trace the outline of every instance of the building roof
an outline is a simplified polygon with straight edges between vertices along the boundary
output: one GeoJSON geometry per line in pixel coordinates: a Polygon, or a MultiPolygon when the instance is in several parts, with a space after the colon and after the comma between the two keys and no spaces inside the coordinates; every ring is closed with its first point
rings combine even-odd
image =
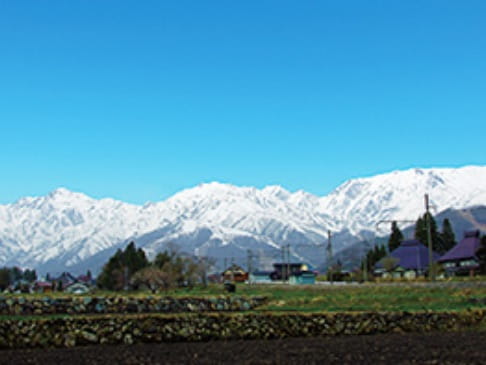
{"type": "Polygon", "coordinates": [[[302,276],[311,277],[315,277],[316,275],[313,271],[303,270],[305,271],[294,272],[296,273],[291,273],[290,276],[302,276]]]}
{"type": "Polygon", "coordinates": [[[450,250],[440,257],[439,262],[454,261],[463,259],[467,259],[474,258],[477,251],[480,245],[479,231],[472,231],[468,232],[465,232],[464,237],[461,241],[450,250]]]}
{"type": "Polygon", "coordinates": [[[50,282],[40,281],[36,281],[34,284],[35,286],[40,287],[50,287],[48,288],[52,287],[52,283],[50,282]]]}
{"type": "MultiPolygon", "coordinates": [[[[410,270],[423,270],[427,268],[429,264],[429,256],[427,247],[417,240],[405,240],[394,250],[388,255],[396,259],[397,259],[397,265],[405,269],[410,270]]],[[[433,261],[437,261],[440,255],[434,252],[433,253],[433,261]]],[[[382,262],[377,266],[382,267],[382,262]]]]}
{"type": "Polygon", "coordinates": [[[251,275],[257,275],[266,276],[264,275],[268,276],[274,272],[272,271],[255,271],[251,273],[253,274],[251,275]]]}

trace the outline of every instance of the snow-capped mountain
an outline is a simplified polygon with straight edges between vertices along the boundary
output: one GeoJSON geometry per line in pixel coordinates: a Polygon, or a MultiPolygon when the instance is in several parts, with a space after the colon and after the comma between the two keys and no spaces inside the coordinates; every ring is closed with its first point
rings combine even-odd
{"type": "Polygon", "coordinates": [[[349,230],[355,234],[363,230],[376,230],[375,223],[381,220],[416,220],[425,209],[424,196],[428,192],[432,212],[438,213],[449,208],[457,209],[486,204],[486,166],[468,166],[463,168],[421,169],[412,169],[404,171],[397,171],[372,177],[349,180],[340,186],[330,194],[320,199],[319,211],[326,213],[343,223],[349,230]]]}
{"type": "Polygon", "coordinates": [[[416,169],[351,180],[343,184],[327,196],[320,197],[301,191],[292,193],[278,186],[271,186],[261,189],[216,183],[203,184],[180,192],[165,201],[138,206],[110,199],[97,200],[80,193],[75,193],[61,188],[44,197],[24,198],[12,204],[0,205],[0,265],[17,265],[52,271],[73,268],[98,270],[104,259],[118,247],[133,239],[152,256],[169,242],[177,244],[186,251],[199,255],[215,257],[246,257],[248,249],[268,257],[279,254],[281,245],[291,245],[293,257],[317,263],[324,260],[324,250],[320,248],[327,239],[327,231],[332,230],[334,250],[339,251],[357,240],[364,231],[374,231],[376,222],[383,219],[401,219],[414,220],[424,211],[423,194],[428,193],[435,210],[439,212],[448,208],[463,208],[475,205],[486,205],[486,167],[472,166],[456,169],[416,169]]]}

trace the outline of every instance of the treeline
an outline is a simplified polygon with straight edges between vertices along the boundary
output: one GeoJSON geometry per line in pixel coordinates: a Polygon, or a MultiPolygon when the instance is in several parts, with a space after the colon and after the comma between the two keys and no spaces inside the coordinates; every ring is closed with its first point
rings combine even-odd
{"type": "Polygon", "coordinates": [[[24,283],[31,283],[37,280],[37,275],[35,270],[27,269],[23,270],[17,267],[4,267],[0,269],[0,292],[11,286],[15,286],[15,289],[20,289],[20,286],[24,283]]]}
{"type": "MultiPolygon", "coordinates": [[[[414,238],[427,246],[428,239],[427,236],[427,219],[430,219],[431,237],[433,251],[440,254],[444,254],[456,245],[456,239],[449,219],[444,219],[442,223],[442,230],[439,232],[437,224],[433,216],[429,213],[426,213],[417,219],[415,226],[414,233],[414,238]]],[[[404,240],[404,236],[397,224],[397,222],[393,221],[391,227],[391,232],[387,243],[382,245],[376,245],[366,253],[366,264],[368,271],[372,270],[375,264],[387,256],[389,252],[391,252],[399,247],[400,243],[404,240]]],[[[364,267],[364,261],[361,266],[364,267]]]]}
{"type": "Polygon", "coordinates": [[[192,287],[197,284],[206,285],[206,281],[207,271],[212,264],[212,261],[202,258],[195,258],[179,253],[173,245],[167,250],[161,253],[157,254],[153,261],[149,261],[141,247],[137,249],[134,242],[130,242],[124,250],[118,250],[109,260],[104,266],[100,274],[97,279],[97,284],[99,288],[110,290],[135,290],[143,288],[147,288],[154,292],[158,290],[167,290],[176,287],[192,287]]]}
{"type": "MultiPolygon", "coordinates": [[[[441,231],[438,230],[438,226],[433,216],[429,213],[426,213],[417,219],[415,226],[414,233],[414,238],[426,246],[428,242],[427,219],[430,219],[431,242],[433,251],[441,255],[445,254],[457,244],[454,232],[449,219],[445,218],[442,223],[441,231]]],[[[376,263],[385,258],[391,252],[397,248],[404,239],[403,233],[398,227],[397,222],[392,222],[390,236],[387,244],[381,245],[376,245],[366,253],[366,262],[367,270],[371,271],[376,263]]],[[[486,236],[481,237],[481,246],[477,253],[481,268],[482,273],[486,274],[486,236]]],[[[362,267],[364,267],[364,262],[362,262],[362,267]]]]}

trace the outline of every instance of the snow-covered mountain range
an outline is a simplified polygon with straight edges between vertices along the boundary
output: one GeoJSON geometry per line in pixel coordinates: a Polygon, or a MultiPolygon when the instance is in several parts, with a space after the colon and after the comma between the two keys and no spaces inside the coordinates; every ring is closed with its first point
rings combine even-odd
{"type": "Polygon", "coordinates": [[[322,245],[326,242],[328,229],[333,232],[333,245],[335,252],[344,249],[361,238],[365,233],[374,232],[376,222],[385,219],[400,219],[415,220],[424,210],[423,195],[428,192],[433,207],[437,213],[449,208],[457,209],[486,204],[486,166],[470,166],[456,169],[412,169],[347,181],[327,196],[320,197],[301,191],[292,193],[278,186],[271,186],[261,189],[216,183],[203,184],[180,192],[165,201],[138,206],[111,199],[96,200],[85,195],[60,188],[43,197],[28,197],[7,205],[0,205],[0,265],[32,267],[42,271],[58,271],[66,269],[84,271],[88,268],[97,271],[112,252],[132,239],[151,256],[164,248],[167,243],[175,243],[188,253],[220,258],[245,258],[248,250],[267,258],[277,257],[282,245],[290,245],[294,257],[307,260],[316,264],[324,259],[322,245]]]}

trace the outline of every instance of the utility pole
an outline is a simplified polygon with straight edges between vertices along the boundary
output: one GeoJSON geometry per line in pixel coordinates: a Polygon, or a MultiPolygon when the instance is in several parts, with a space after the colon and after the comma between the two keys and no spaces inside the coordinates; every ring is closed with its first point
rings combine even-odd
{"type": "Polygon", "coordinates": [[[427,236],[429,263],[429,277],[431,280],[435,280],[435,270],[433,267],[433,258],[432,243],[431,224],[430,219],[429,202],[429,198],[428,194],[425,194],[426,221],[427,235],[427,236]]]}
{"type": "Polygon", "coordinates": [[[290,283],[290,244],[287,244],[287,282],[290,283]]]}
{"type": "Polygon", "coordinates": [[[281,252],[282,271],[282,283],[283,283],[285,276],[286,267],[285,264],[285,245],[282,245],[281,248],[282,251],[281,252]]]}
{"type": "Polygon", "coordinates": [[[368,280],[368,268],[367,257],[367,253],[365,253],[364,260],[363,277],[364,282],[367,282],[368,280]]]}
{"type": "Polygon", "coordinates": [[[332,231],[328,230],[328,243],[326,249],[327,260],[328,268],[328,273],[330,273],[330,280],[332,283],[332,266],[333,256],[331,238],[331,232],[332,231]]]}
{"type": "Polygon", "coordinates": [[[248,249],[247,252],[247,264],[248,278],[248,282],[250,286],[251,284],[251,278],[250,276],[252,272],[252,260],[253,258],[252,251],[248,249]]]}

